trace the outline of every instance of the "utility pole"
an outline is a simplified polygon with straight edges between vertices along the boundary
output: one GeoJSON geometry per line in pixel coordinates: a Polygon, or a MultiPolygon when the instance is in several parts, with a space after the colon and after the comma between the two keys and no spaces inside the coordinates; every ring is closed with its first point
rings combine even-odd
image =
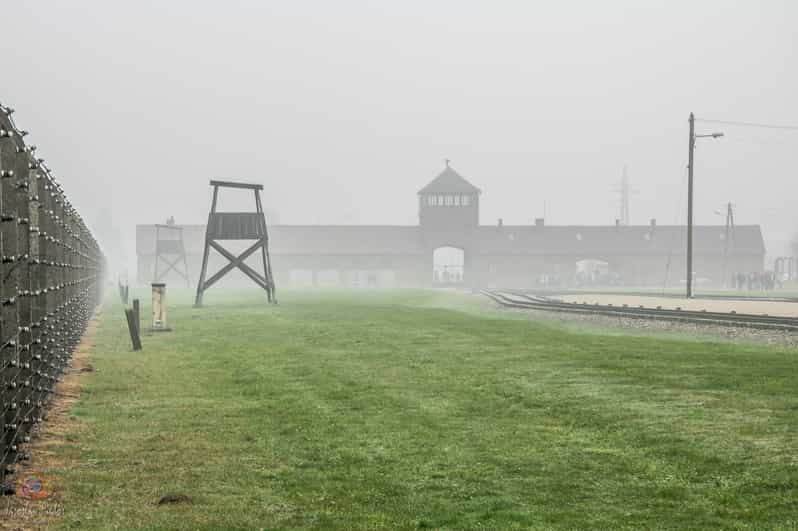
{"type": "Polygon", "coordinates": [[[619,195],[619,212],[616,222],[621,226],[627,226],[631,223],[630,214],[630,210],[631,196],[639,191],[631,187],[631,182],[628,173],[628,166],[624,164],[621,177],[618,188],[613,188],[613,192],[617,192],[619,195]]]}
{"type": "Polygon", "coordinates": [[[687,234],[686,297],[691,299],[693,295],[693,187],[694,157],[695,143],[697,138],[702,138],[706,137],[717,138],[724,136],[723,132],[716,132],[709,134],[696,135],[695,130],[695,117],[691,111],[689,118],[689,137],[688,160],[688,202],[687,225],[687,234]]]}
{"type": "Polygon", "coordinates": [[[693,294],[692,284],[693,276],[693,174],[694,160],[695,138],[695,117],[691,111],[689,118],[689,140],[688,163],[688,196],[687,229],[687,245],[686,298],[691,298],[693,294]]]}
{"type": "Polygon", "coordinates": [[[621,181],[621,201],[620,224],[623,226],[628,226],[630,222],[629,210],[630,194],[630,185],[626,165],[624,165],[621,181]]]}
{"type": "Polygon", "coordinates": [[[727,270],[728,258],[730,247],[733,247],[734,231],[734,219],[732,203],[728,201],[726,212],[726,221],[724,245],[723,278],[722,286],[727,286],[728,274],[727,270]]]}

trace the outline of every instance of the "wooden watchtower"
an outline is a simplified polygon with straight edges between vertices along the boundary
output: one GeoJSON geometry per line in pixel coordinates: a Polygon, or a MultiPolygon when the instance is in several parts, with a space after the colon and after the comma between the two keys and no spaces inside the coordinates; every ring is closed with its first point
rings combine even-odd
{"type": "Polygon", "coordinates": [[[152,283],[153,282],[157,283],[162,281],[170,271],[173,271],[185,280],[187,287],[189,284],[189,279],[187,262],[182,227],[171,224],[155,224],[156,232],[155,263],[152,283]],[[161,262],[165,263],[166,267],[162,271],[161,262]],[[182,260],[182,271],[178,266],[182,260]]]}
{"type": "Polygon", "coordinates": [[[225,275],[235,268],[239,269],[259,286],[266,291],[268,303],[277,303],[268,249],[268,232],[260,195],[263,185],[212,180],[210,184],[213,188],[212,204],[208,219],[202,265],[196,295],[195,306],[201,306],[204,292],[225,275]],[[216,212],[219,188],[252,190],[254,194],[256,212],[216,212]],[[227,264],[206,280],[208,258],[211,247],[228,260],[227,264]],[[237,257],[222,246],[219,242],[226,240],[256,240],[237,257]],[[246,259],[260,249],[263,266],[263,275],[245,263],[246,259]]]}

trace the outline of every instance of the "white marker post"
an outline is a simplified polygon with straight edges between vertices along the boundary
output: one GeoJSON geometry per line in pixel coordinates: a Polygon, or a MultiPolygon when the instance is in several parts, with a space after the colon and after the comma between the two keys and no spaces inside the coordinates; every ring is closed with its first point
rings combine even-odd
{"type": "Polygon", "coordinates": [[[152,331],[164,331],[169,330],[167,323],[166,292],[166,283],[152,283],[152,331]]]}

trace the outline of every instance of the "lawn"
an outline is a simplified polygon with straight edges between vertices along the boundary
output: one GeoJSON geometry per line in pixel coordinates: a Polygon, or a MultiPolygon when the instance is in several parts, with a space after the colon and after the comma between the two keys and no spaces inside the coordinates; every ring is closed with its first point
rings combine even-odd
{"type": "Polygon", "coordinates": [[[188,293],[171,296],[170,319],[173,331],[144,337],[145,350],[131,353],[120,304],[108,302],[91,357],[96,372],[84,374],[85,389],[74,411],[74,423],[58,458],[71,466],[52,471],[65,512],[59,526],[86,529],[522,529],[723,528],[794,529],[798,523],[798,351],[717,342],[578,333],[552,323],[502,316],[477,296],[424,291],[282,293],[279,306],[266,306],[252,293],[223,300],[209,291],[204,309],[192,309],[188,293]],[[156,505],[163,495],[186,495],[186,502],[156,505]]]}

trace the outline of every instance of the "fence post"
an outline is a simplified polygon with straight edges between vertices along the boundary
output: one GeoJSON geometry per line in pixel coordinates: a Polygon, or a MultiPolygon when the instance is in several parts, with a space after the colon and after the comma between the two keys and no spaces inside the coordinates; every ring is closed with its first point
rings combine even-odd
{"type": "Polygon", "coordinates": [[[133,299],[132,304],[132,308],[134,313],[136,326],[137,330],[140,336],[141,323],[140,316],[140,303],[139,299],[133,299]]]}
{"type": "Polygon", "coordinates": [[[139,329],[135,321],[135,314],[133,310],[129,308],[125,308],[125,313],[128,325],[129,332],[131,339],[134,352],[142,349],[139,333],[139,329]]]}

